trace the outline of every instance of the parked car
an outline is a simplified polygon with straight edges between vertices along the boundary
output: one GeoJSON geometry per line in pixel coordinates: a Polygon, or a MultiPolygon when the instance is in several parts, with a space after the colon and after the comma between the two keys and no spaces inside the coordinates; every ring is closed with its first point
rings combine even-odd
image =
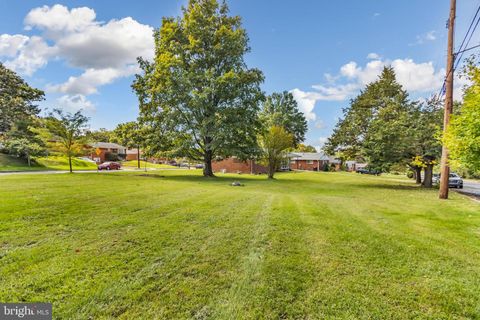
{"type": "Polygon", "coordinates": [[[174,166],[178,166],[177,162],[175,161],[171,161],[167,163],[171,165],[174,166]]]}
{"type": "Polygon", "coordinates": [[[203,169],[204,167],[204,165],[202,164],[196,164],[195,167],[197,169],[203,169]]]}
{"type": "MultiPolygon", "coordinates": [[[[453,172],[452,171],[449,175],[449,179],[448,183],[450,189],[451,188],[463,189],[463,180],[457,173],[453,172]]],[[[439,184],[440,182],[440,174],[434,174],[432,180],[434,184],[439,184]]]]}
{"type": "Polygon", "coordinates": [[[98,166],[98,170],[120,170],[121,166],[119,163],[115,162],[105,162],[99,165],[98,166]]]}
{"type": "Polygon", "coordinates": [[[380,171],[366,168],[359,168],[361,169],[357,169],[356,172],[362,174],[363,174],[380,175],[381,173],[380,171]]]}

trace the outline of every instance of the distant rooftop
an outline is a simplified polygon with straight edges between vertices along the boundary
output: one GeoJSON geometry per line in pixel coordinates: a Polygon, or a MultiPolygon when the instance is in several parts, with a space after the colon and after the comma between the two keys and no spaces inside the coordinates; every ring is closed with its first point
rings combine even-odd
{"type": "Polygon", "coordinates": [[[312,160],[327,161],[331,159],[323,152],[317,153],[305,153],[297,152],[293,152],[288,154],[288,157],[292,159],[293,160],[312,160]]]}

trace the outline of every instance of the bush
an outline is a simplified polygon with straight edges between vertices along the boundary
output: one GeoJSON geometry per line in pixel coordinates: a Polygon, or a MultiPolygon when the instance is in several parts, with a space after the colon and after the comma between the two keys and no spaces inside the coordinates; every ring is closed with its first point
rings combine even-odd
{"type": "Polygon", "coordinates": [[[413,179],[414,175],[415,174],[411,171],[408,171],[407,173],[407,177],[411,179],[413,179]]]}
{"type": "Polygon", "coordinates": [[[105,155],[105,160],[108,161],[119,161],[120,159],[117,153],[106,152],[105,155]]]}

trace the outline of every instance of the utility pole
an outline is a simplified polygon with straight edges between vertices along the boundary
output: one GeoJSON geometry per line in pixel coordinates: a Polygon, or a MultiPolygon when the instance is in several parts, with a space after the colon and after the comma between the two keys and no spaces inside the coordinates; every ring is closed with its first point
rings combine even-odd
{"type": "MultiPolygon", "coordinates": [[[[453,113],[453,91],[454,71],[453,67],[454,63],[454,33],[456,9],[456,0],[451,0],[450,7],[450,13],[448,23],[448,38],[447,61],[446,88],[444,112],[444,124],[443,133],[447,131],[450,121],[451,114],[453,113]]],[[[439,199],[448,199],[449,187],[448,185],[450,169],[448,163],[449,152],[444,143],[442,147],[441,168],[439,199]]]]}

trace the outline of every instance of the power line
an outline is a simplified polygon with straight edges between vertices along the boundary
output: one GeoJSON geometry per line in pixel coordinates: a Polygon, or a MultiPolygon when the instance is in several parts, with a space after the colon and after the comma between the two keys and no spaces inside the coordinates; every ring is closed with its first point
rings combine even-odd
{"type": "Polygon", "coordinates": [[[455,71],[460,63],[462,59],[464,52],[471,50],[479,46],[477,46],[466,49],[472,38],[474,33],[480,22],[480,15],[477,20],[477,17],[480,11],[480,5],[477,9],[473,18],[466,33],[458,50],[454,55],[455,60],[456,60],[454,64],[445,77],[443,82],[442,87],[438,95],[440,99],[443,95],[446,88],[446,80],[450,74],[450,73],[455,71]],[[475,25],[472,30],[472,28],[475,22],[475,25]],[[461,55],[457,58],[457,57],[458,55],[461,55]],[[476,19],[476,24],[475,21],[476,19]]]}
{"type": "Polygon", "coordinates": [[[480,47],[480,43],[479,45],[476,45],[471,47],[458,52],[455,54],[458,54],[466,52],[480,47]]]}

